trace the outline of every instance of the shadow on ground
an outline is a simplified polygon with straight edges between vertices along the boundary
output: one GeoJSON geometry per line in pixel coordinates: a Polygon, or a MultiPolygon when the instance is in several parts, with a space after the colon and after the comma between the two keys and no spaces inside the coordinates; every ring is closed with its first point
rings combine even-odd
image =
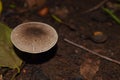
{"type": "Polygon", "coordinates": [[[34,54],[29,53],[25,52],[23,52],[19,50],[15,47],[14,48],[16,53],[21,59],[27,63],[32,64],[41,64],[46,62],[50,60],[55,56],[57,49],[57,45],[56,45],[48,51],[42,53],[34,54]]]}

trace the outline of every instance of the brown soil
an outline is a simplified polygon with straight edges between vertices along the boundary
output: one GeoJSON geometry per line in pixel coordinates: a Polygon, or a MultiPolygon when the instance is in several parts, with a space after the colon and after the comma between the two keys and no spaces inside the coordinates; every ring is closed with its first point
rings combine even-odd
{"type": "MultiPolygon", "coordinates": [[[[99,4],[102,0],[56,0],[58,1],[52,0],[48,0],[42,7],[35,9],[28,10],[24,12],[18,12],[23,10],[22,6],[24,1],[22,0],[3,0],[4,9],[1,18],[1,22],[3,22],[12,28],[13,28],[19,24],[24,22],[33,21],[43,22],[48,24],[54,27],[58,33],[59,37],[58,43],[57,44],[53,50],[55,50],[53,54],[53,51],[51,52],[52,54],[49,53],[42,56],[41,55],[37,55],[37,59],[36,60],[36,55],[31,57],[31,55],[22,55],[23,59],[25,63],[24,67],[21,69],[21,73],[16,76],[15,80],[83,80],[81,79],[86,80],[88,79],[85,79],[84,75],[81,75],[80,67],[84,62],[84,61],[89,58],[92,60],[92,64],[96,62],[96,59],[100,61],[99,68],[99,69],[96,73],[92,79],[93,80],[120,80],[120,65],[107,60],[94,55],[84,50],[74,46],[64,41],[65,38],[70,40],[76,43],[84,46],[92,50],[100,53],[101,54],[116,60],[120,61],[120,31],[120,25],[115,22],[110,16],[103,11],[101,7],[106,6],[106,3],[97,9],[93,11],[86,13],[83,14],[83,12],[99,4]],[[53,11],[53,15],[56,7],[61,8],[65,7],[64,8],[68,10],[67,14],[66,12],[65,14],[63,10],[63,15],[59,15],[65,24],[66,23],[71,26],[75,30],[72,30],[68,27],[65,25],[58,22],[54,19],[51,17],[51,13],[50,11],[47,15],[43,16],[38,15],[38,10],[44,7],[44,6],[50,8],[48,9],[53,11]],[[108,37],[106,42],[102,43],[97,43],[89,39],[84,38],[87,36],[91,36],[94,31],[100,31],[102,32],[108,37]],[[10,8],[9,4],[15,4],[17,8],[10,8]],[[28,56],[30,57],[25,57],[28,56]]],[[[4,75],[4,80],[10,80],[10,79],[16,71],[14,70],[8,70],[4,75]]],[[[115,12],[117,13],[119,18],[120,17],[119,12],[119,10],[115,12]]],[[[114,1],[110,0],[108,1],[110,2],[115,3],[119,3],[114,1]]]]}

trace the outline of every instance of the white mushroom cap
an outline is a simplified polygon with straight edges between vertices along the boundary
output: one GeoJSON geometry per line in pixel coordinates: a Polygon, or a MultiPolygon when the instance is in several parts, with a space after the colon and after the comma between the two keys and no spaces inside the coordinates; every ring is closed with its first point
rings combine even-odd
{"type": "Polygon", "coordinates": [[[30,53],[41,53],[47,51],[53,47],[56,43],[58,39],[58,35],[55,29],[49,25],[44,23],[38,22],[26,22],[28,23],[23,23],[14,28],[12,32],[11,33],[11,40],[15,47],[22,51],[30,53]]]}

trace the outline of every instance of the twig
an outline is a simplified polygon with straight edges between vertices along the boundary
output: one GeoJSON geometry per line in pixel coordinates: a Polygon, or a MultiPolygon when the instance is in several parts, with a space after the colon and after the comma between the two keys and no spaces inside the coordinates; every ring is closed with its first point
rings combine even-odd
{"type": "Polygon", "coordinates": [[[65,39],[63,40],[75,46],[80,48],[89,52],[102,58],[112,62],[116,63],[120,65],[120,61],[118,61],[108,57],[102,55],[87,48],[81,45],[79,45],[67,39],[65,39]]]}
{"type": "Polygon", "coordinates": [[[82,13],[82,14],[86,13],[91,12],[98,9],[99,8],[109,0],[104,0],[95,6],[83,12],[82,13]]]}

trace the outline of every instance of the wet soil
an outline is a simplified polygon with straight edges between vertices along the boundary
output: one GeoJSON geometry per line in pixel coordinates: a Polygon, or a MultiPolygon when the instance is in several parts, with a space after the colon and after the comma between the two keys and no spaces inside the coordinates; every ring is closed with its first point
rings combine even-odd
{"type": "MultiPolygon", "coordinates": [[[[26,57],[26,55],[24,55],[24,59],[23,59],[25,63],[23,68],[22,68],[20,73],[16,76],[15,80],[86,80],[83,75],[81,75],[80,71],[80,67],[83,63],[88,57],[92,59],[93,59],[93,64],[95,59],[95,58],[100,60],[99,70],[97,71],[92,80],[120,80],[120,65],[104,59],[94,55],[84,50],[70,44],[64,41],[65,38],[72,41],[76,43],[84,46],[94,51],[96,51],[100,53],[101,54],[116,60],[120,61],[120,32],[120,25],[115,22],[110,16],[103,11],[101,7],[105,6],[105,4],[96,10],[86,13],[83,14],[83,12],[99,4],[102,0],[63,0],[65,1],[57,0],[58,1],[52,0],[48,0],[42,7],[46,6],[50,9],[53,9],[53,12],[56,7],[60,8],[64,7],[68,10],[68,14],[63,14],[66,16],[60,16],[63,21],[64,22],[71,26],[75,30],[72,30],[68,27],[65,25],[58,22],[54,19],[51,17],[51,13],[48,13],[45,17],[38,15],[37,9],[28,11],[22,13],[16,12],[19,10],[9,8],[11,7],[8,6],[13,3],[18,7],[20,7],[24,1],[14,0],[6,0],[2,2],[4,6],[3,12],[0,21],[6,24],[12,28],[16,27],[19,24],[24,22],[33,21],[43,22],[48,24],[54,27],[58,33],[59,39],[57,43],[57,48],[54,49],[56,49],[51,58],[51,55],[43,56],[43,57],[48,60],[42,62],[41,59],[38,59],[38,64],[34,59],[36,58],[30,57],[26,57]],[[89,39],[84,38],[87,36],[91,36],[91,34],[96,31],[100,31],[104,33],[108,38],[107,39],[104,43],[97,43],[89,39]],[[29,60],[32,61],[33,59],[33,63],[29,62],[29,60]]],[[[14,70],[10,70],[5,74],[4,75],[4,80],[10,80],[10,79],[16,71],[14,70]]],[[[112,0],[108,1],[114,2],[116,1],[112,0]]],[[[117,11],[116,14],[119,14],[119,11],[117,11]]],[[[120,15],[117,16],[120,17],[120,15]]]]}

